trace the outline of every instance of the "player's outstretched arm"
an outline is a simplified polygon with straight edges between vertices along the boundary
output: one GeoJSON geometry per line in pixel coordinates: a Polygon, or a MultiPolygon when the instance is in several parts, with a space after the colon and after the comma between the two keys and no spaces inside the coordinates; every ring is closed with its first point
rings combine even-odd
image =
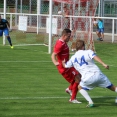
{"type": "Polygon", "coordinates": [[[107,69],[109,69],[109,66],[102,61],[98,56],[95,56],[94,59],[95,60],[101,64],[107,69]]]}

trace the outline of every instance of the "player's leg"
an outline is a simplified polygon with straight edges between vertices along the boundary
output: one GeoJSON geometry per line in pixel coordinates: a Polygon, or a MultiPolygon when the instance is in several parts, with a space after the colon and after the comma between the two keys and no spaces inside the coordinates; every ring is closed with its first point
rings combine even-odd
{"type": "Polygon", "coordinates": [[[97,40],[100,40],[101,36],[100,31],[99,33],[99,28],[96,32],[97,36],[98,36],[97,40]]]}
{"type": "MultiPolygon", "coordinates": [[[[71,101],[72,99],[73,101],[76,97],[78,90],[78,86],[80,81],[81,75],[80,74],[76,74],[75,79],[73,82],[72,91],[71,101]]],[[[75,75],[71,76],[74,77],[74,76],[75,75]]]]}
{"type": "Polygon", "coordinates": [[[104,76],[102,81],[101,79],[101,82],[100,87],[107,88],[112,91],[117,92],[117,87],[112,84],[109,79],[105,76],[105,78],[104,76]]]}
{"type": "Polygon", "coordinates": [[[12,44],[10,36],[8,36],[10,35],[6,36],[8,41],[11,47],[12,45],[12,44]]]}
{"type": "Polygon", "coordinates": [[[103,88],[107,88],[112,91],[117,92],[117,87],[112,84],[110,80],[109,80],[107,76],[100,72],[99,80],[98,80],[99,82],[98,86],[103,88]]]}
{"type": "Polygon", "coordinates": [[[100,36],[100,41],[103,41],[104,37],[104,28],[101,28],[100,30],[101,38],[100,36]]]}
{"type": "Polygon", "coordinates": [[[104,28],[102,28],[101,31],[101,41],[103,41],[104,37],[104,28]]]}
{"type": "Polygon", "coordinates": [[[68,72],[61,74],[65,79],[67,81],[70,83],[69,87],[65,89],[65,92],[69,94],[71,97],[72,93],[72,89],[73,85],[72,79],[69,79],[69,74],[66,73],[68,72]]]}
{"type": "MultiPolygon", "coordinates": [[[[82,86],[79,85],[78,87],[78,89],[81,95],[88,101],[89,104],[87,105],[87,107],[93,107],[94,105],[93,101],[92,100],[88,93],[86,90],[89,90],[87,88],[84,88],[82,86]]],[[[82,81],[81,81],[82,82],[82,81]]],[[[81,84],[82,84],[82,83],[81,84]]]]}
{"type": "Polygon", "coordinates": [[[66,88],[65,92],[69,94],[71,97],[72,95],[72,90],[74,82],[73,82],[68,86],[70,87],[66,88]]]}
{"type": "MultiPolygon", "coordinates": [[[[73,68],[71,70],[71,74],[70,78],[74,79],[73,83],[74,81],[72,89],[72,95],[69,101],[73,103],[82,103],[80,102],[76,99],[76,98],[78,90],[78,86],[81,79],[81,75],[73,68]]],[[[70,73],[70,72],[69,71],[69,73],[70,73]]]]}
{"type": "Polygon", "coordinates": [[[63,77],[72,85],[70,85],[72,89],[70,90],[72,90],[72,94],[71,97],[69,101],[73,103],[82,103],[76,100],[76,96],[78,91],[78,88],[79,80],[76,80],[75,82],[75,77],[76,79],[80,77],[78,77],[78,73],[74,68],[70,68],[68,71],[63,74],[62,73],[63,77]],[[76,78],[76,76],[77,76],[77,77],[76,78]]]}
{"type": "Polygon", "coordinates": [[[66,92],[67,93],[72,96],[72,100],[76,97],[76,92],[77,94],[78,88],[77,87],[80,81],[79,82],[79,77],[82,77],[80,76],[76,76],[74,81],[71,82],[69,87],[65,89],[67,90],[65,90],[66,92]],[[75,91],[75,94],[73,93],[73,96],[72,93],[73,92],[75,91]],[[76,80],[76,81],[75,82],[75,80],[76,80]],[[74,89],[75,89],[76,90],[74,90],[74,89]]]}
{"type": "Polygon", "coordinates": [[[3,31],[11,47],[12,48],[13,48],[10,36],[9,37],[9,32],[8,28],[5,28],[3,31]]]}
{"type": "Polygon", "coordinates": [[[78,88],[79,91],[83,97],[87,100],[89,104],[88,103],[87,107],[93,107],[94,105],[93,101],[92,100],[87,91],[88,90],[90,90],[96,87],[97,87],[99,77],[100,73],[101,72],[94,72],[93,74],[93,71],[90,75],[92,76],[88,78],[87,79],[87,75],[83,77],[85,78],[82,78],[86,80],[84,81],[85,80],[81,80],[79,85],[78,88]]]}
{"type": "Polygon", "coordinates": [[[113,91],[117,92],[117,87],[113,85],[107,88],[110,89],[112,91],[113,91]]]}
{"type": "Polygon", "coordinates": [[[101,72],[100,72],[98,81],[99,83],[98,82],[98,87],[107,88],[111,90],[112,91],[113,91],[117,92],[117,87],[113,85],[106,75],[101,72]]]}
{"type": "MultiPolygon", "coordinates": [[[[68,88],[66,88],[65,92],[69,94],[69,95],[73,97],[71,98],[72,100],[76,98],[76,93],[77,95],[78,88],[77,88],[79,83],[77,82],[75,82],[75,80],[72,82],[71,82],[68,88]],[[72,94],[73,91],[73,96],[72,94]]],[[[76,78],[77,80],[77,75],[76,78]]]]}
{"type": "Polygon", "coordinates": [[[101,37],[101,33],[99,31],[98,36],[100,39],[101,37]]]}

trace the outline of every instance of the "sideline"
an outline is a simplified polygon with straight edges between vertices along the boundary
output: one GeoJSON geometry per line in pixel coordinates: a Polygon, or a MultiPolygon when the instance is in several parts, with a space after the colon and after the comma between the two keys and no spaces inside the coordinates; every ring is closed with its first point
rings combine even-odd
{"type": "MultiPolygon", "coordinates": [[[[0,100],[15,100],[13,99],[18,100],[33,99],[31,100],[40,99],[61,99],[70,98],[68,97],[4,97],[2,98],[1,96],[0,100]]],[[[116,98],[116,96],[93,96],[90,98],[116,98]]],[[[84,97],[77,97],[79,100],[79,98],[82,99],[83,98],[84,100],[84,97]]]]}

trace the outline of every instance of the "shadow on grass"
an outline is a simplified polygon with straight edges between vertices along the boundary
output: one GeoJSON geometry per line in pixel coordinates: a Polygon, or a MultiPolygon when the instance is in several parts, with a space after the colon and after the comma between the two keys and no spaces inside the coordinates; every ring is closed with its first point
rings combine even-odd
{"type": "Polygon", "coordinates": [[[104,106],[117,106],[117,104],[115,102],[115,97],[104,97],[100,98],[92,98],[93,102],[94,100],[95,107],[104,106]]]}

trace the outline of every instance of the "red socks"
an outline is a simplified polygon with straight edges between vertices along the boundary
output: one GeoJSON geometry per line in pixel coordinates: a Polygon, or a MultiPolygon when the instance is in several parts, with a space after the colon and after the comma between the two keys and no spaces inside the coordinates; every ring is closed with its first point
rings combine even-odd
{"type": "Polygon", "coordinates": [[[72,93],[71,100],[77,99],[76,98],[76,97],[78,90],[78,85],[79,83],[74,82],[73,86],[72,87],[72,93]]]}
{"type": "Polygon", "coordinates": [[[71,83],[69,87],[69,90],[72,90],[73,86],[75,81],[71,83]]]}

